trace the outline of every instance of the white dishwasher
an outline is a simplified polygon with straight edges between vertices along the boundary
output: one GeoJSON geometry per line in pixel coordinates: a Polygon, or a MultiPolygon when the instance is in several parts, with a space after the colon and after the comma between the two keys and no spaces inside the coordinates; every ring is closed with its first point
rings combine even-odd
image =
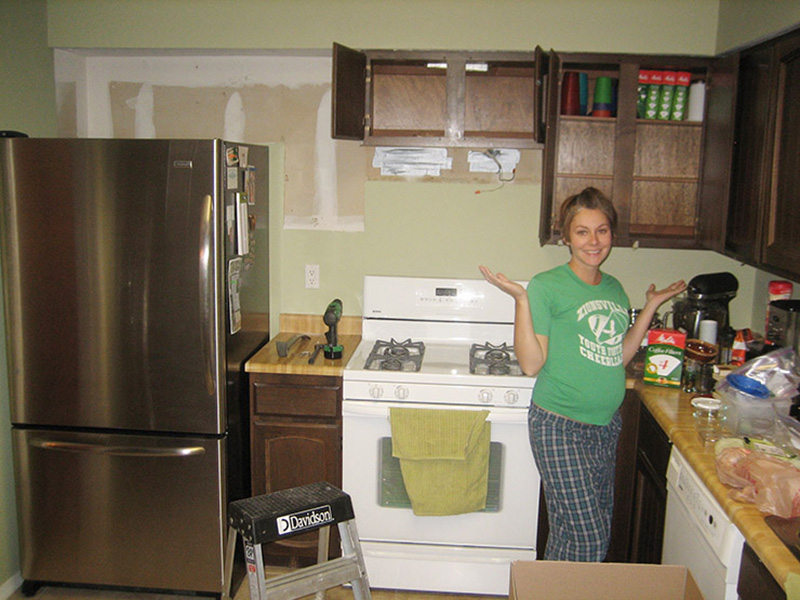
{"type": "Polygon", "coordinates": [[[667,474],[667,502],[662,563],[688,566],[706,600],[736,600],[738,596],[736,591],[744,539],[740,531],[729,519],[723,509],[677,449],[672,448],[667,474]]]}

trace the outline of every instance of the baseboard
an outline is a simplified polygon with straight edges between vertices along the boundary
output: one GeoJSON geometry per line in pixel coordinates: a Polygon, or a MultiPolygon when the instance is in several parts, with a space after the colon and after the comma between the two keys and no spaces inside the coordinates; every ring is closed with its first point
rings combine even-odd
{"type": "Polygon", "coordinates": [[[8,600],[17,590],[22,584],[23,582],[20,572],[17,572],[0,586],[0,600],[8,600]]]}

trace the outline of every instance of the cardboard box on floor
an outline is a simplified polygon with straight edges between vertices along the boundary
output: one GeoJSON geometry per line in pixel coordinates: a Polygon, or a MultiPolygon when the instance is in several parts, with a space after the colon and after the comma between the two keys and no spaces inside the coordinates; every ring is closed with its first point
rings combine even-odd
{"type": "Polygon", "coordinates": [[[704,600],[688,568],[682,566],[666,565],[608,563],[587,563],[544,561],[516,561],[511,564],[510,587],[510,600],[673,600],[704,600]]]}

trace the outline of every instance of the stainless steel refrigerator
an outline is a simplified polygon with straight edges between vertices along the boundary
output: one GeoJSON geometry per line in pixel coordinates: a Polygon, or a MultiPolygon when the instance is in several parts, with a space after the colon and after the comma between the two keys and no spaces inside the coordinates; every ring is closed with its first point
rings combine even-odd
{"type": "Polygon", "coordinates": [[[13,447],[23,589],[29,595],[43,582],[217,593],[222,591],[227,502],[249,495],[249,414],[244,363],[269,337],[268,201],[268,148],[213,140],[14,139],[0,140],[0,199],[2,203],[2,262],[13,447]]]}

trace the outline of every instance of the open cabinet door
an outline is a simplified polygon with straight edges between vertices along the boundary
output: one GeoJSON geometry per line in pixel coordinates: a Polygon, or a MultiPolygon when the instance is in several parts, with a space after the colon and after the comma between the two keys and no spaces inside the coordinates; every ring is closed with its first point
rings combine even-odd
{"type": "Polygon", "coordinates": [[[558,75],[560,71],[560,58],[556,52],[551,50],[547,61],[548,67],[547,85],[544,91],[543,97],[544,130],[541,134],[544,138],[545,148],[542,163],[542,184],[540,212],[539,239],[541,247],[555,240],[556,235],[552,216],[554,203],[555,183],[553,175],[555,171],[557,159],[559,87],[558,75]]]}
{"type": "Polygon", "coordinates": [[[366,102],[366,55],[362,52],[334,43],[333,48],[332,97],[332,138],[336,139],[357,140],[363,140],[366,102]]]}
{"type": "Polygon", "coordinates": [[[537,46],[535,49],[535,64],[534,99],[534,114],[533,133],[534,141],[540,143],[544,143],[545,139],[545,101],[547,90],[546,79],[548,71],[547,61],[548,57],[541,47],[537,46]]]}
{"type": "Polygon", "coordinates": [[[697,234],[699,247],[723,253],[728,211],[728,193],[730,188],[731,166],[733,159],[734,136],[733,125],[735,120],[739,56],[734,54],[716,60],[711,69],[711,79],[707,84],[706,128],[702,167],[702,184],[699,204],[697,234]]]}

